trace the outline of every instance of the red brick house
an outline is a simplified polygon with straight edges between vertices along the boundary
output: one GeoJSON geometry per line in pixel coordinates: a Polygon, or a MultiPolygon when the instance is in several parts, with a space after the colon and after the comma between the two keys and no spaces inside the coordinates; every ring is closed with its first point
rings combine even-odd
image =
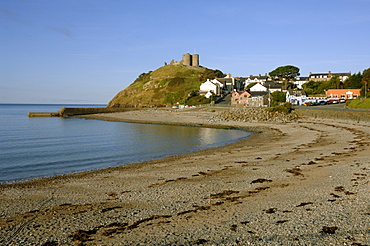
{"type": "Polygon", "coordinates": [[[251,94],[246,91],[238,91],[234,90],[231,95],[231,104],[242,105],[248,105],[248,98],[249,98],[251,94]]]}

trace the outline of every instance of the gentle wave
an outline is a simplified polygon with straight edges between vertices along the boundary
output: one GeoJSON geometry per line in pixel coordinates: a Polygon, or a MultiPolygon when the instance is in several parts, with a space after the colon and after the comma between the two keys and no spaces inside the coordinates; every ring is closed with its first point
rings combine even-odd
{"type": "MultiPolygon", "coordinates": [[[[45,112],[56,112],[62,105],[0,105],[0,135],[2,143],[0,147],[0,183],[4,183],[65,174],[110,167],[157,159],[180,154],[185,154],[204,149],[225,145],[249,136],[250,133],[242,131],[205,128],[128,123],[116,122],[109,122],[76,118],[28,118],[27,113],[32,111],[45,112]]],[[[73,107],[81,107],[79,104],[73,107]]]]}

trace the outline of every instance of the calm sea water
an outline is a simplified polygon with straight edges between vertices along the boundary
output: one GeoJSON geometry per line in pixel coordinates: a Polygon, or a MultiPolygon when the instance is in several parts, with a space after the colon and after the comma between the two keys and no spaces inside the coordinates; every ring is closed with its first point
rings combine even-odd
{"type": "MultiPolygon", "coordinates": [[[[225,145],[249,136],[250,133],[242,131],[205,128],[143,124],[139,124],[90,120],[72,117],[61,118],[57,117],[43,118],[31,118],[27,117],[27,112],[56,112],[62,107],[83,107],[83,105],[22,105],[0,104],[0,183],[18,182],[25,180],[110,167],[157,159],[180,154],[190,153],[198,150],[225,145]]],[[[85,105],[85,107],[104,107],[104,105],[85,105]]]]}

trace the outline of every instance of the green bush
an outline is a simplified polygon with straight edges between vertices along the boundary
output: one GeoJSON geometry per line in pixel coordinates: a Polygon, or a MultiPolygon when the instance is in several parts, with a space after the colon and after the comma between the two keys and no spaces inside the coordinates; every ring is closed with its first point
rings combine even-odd
{"type": "Polygon", "coordinates": [[[287,102],[288,103],[284,103],[284,104],[272,107],[265,109],[271,112],[278,112],[287,114],[291,112],[293,107],[291,103],[287,102]]]}

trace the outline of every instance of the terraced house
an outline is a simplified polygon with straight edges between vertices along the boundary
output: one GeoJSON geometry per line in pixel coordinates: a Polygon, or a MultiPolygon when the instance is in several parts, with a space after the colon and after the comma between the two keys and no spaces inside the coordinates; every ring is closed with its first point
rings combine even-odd
{"type": "Polygon", "coordinates": [[[336,76],[337,77],[343,82],[348,78],[351,76],[351,72],[347,73],[333,73],[330,71],[327,72],[329,73],[314,73],[310,72],[309,76],[309,80],[312,81],[329,81],[332,77],[336,76]]]}

